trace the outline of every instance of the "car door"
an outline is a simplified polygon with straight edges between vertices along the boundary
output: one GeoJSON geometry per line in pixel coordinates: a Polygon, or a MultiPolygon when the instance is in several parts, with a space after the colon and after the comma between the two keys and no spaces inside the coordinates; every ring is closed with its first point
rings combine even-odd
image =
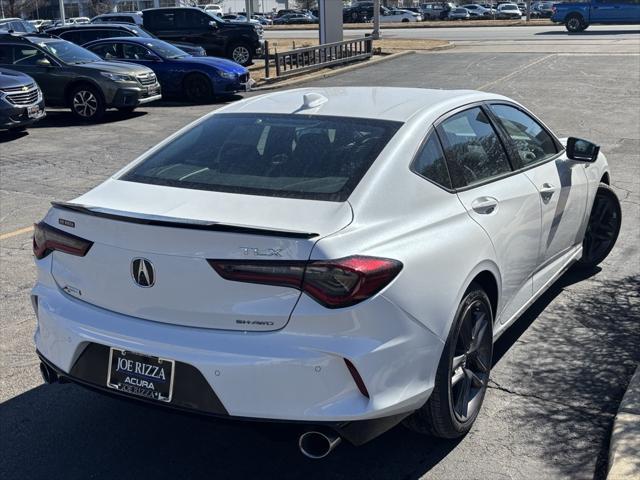
{"type": "Polygon", "coordinates": [[[615,22],[620,13],[620,0],[592,0],[591,7],[590,22],[615,22]]]}
{"type": "Polygon", "coordinates": [[[176,26],[183,34],[180,38],[181,41],[187,42],[202,46],[209,52],[220,55],[224,55],[225,45],[224,36],[218,33],[218,23],[209,15],[199,10],[191,9],[185,9],[176,13],[176,26]],[[209,22],[213,22],[214,27],[209,22]]]}
{"type": "Polygon", "coordinates": [[[544,126],[531,115],[518,106],[500,103],[490,104],[490,109],[503,131],[508,137],[521,168],[539,192],[542,220],[540,234],[539,271],[534,277],[534,292],[545,285],[566,262],[565,255],[582,242],[588,192],[587,176],[585,172],[588,164],[567,159],[561,144],[544,126]]]}
{"type": "Polygon", "coordinates": [[[3,61],[10,62],[4,66],[8,68],[22,72],[32,77],[37,82],[41,89],[47,105],[60,105],[64,103],[64,88],[67,81],[67,77],[63,70],[63,67],[54,59],[42,51],[34,45],[25,43],[18,45],[4,45],[0,47],[7,50],[6,54],[0,55],[3,61]]]}
{"type": "Polygon", "coordinates": [[[143,14],[143,27],[165,41],[176,42],[181,40],[185,34],[185,32],[177,27],[176,9],[162,9],[164,10],[148,11],[143,14]]]}
{"type": "Polygon", "coordinates": [[[609,21],[617,23],[636,23],[640,22],[640,3],[636,0],[604,0],[602,7],[610,7],[606,11],[609,21]]]}
{"type": "Polygon", "coordinates": [[[504,146],[483,106],[477,105],[455,113],[438,123],[437,130],[444,147],[448,167],[458,196],[471,218],[483,228],[494,245],[496,257],[501,276],[501,295],[497,315],[503,323],[508,321],[531,299],[533,292],[532,276],[538,265],[541,217],[539,197],[538,192],[524,172],[514,172],[504,146]]]}

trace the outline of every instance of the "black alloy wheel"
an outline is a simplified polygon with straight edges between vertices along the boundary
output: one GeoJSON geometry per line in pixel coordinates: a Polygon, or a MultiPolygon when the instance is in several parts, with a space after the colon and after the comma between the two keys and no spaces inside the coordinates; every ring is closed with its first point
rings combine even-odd
{"type": "Polygon", "coordinates": [[[605,259],[613,248],[615,244],[619,234],[621,226],[621,206],[616,194],[607,184],[601,184],[596,194],[583,241],[583,253],[581,258],[578,263],[584,267],[593,268],[605,259]]]}
{"type": "Polygon", "coordinates": [[[480,410],[488,385],[492,363],[493,345],[493,319],[491,303],[487,295],[480,285],[472,283],[469,287],[458,308],[441,357],[435,376],[434,388],[428,401],[402,422],[415,432],[451,439],[463,436],[470,430],[480,410]]]}
{"type": "Polygon", "coordinates": [[[184,84],[184,93],[188,100],[193,103],[205,103],[211,101],[213,98],[213,90],[210,80],[202,75],[198,74],[192,74],[185,79],[184,84]]]}
{"type": "Polygon", "coordinates": [[[569,32],[576,33],[584,30],[584,21],[580,15],[574,14],[569,17],[566,22],[566,28],[569,32]]]}
{"type": "Polygon", "coordinates": [[[453,355],[450,370],[450,391],[453,411],[458,421],[462,423],[477,415],[488,383],[492,357],[491,318],[490,307],[479,297],[468,305],[464,312],[453,355]]]}

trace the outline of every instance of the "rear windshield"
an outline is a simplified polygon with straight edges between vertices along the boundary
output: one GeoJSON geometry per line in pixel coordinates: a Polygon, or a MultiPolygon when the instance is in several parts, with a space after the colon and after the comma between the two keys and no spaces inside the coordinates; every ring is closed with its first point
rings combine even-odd
{"type": "Polygon", "coordinates": [[[216,114],[187,131],[159,150],[153,153],[122,176],[121,180],[185,188],[256,195],[335,201],[345,201],[381,151],[400,127],[401,123],[381,120],[307,115],[243,114],[216,114]]]}

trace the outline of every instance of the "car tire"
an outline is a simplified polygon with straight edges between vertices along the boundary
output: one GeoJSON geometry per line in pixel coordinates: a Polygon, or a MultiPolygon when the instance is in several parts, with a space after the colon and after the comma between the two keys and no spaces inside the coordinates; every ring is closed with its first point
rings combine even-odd
{"type": "Polygon", "coordinates": [[[19,133],[24,131],[28,128],[27,127],[26,125],[19,125],[21,126],[9,127],[8,130],[11,133],[19,133]]]}
{"type": "Polygon", "coordinates": [[[200,74],[191,74],[185,78],[183,85],[183,92],[190,103],[206,103],[212,101],[214,96],[213,88],[210,79],[200,74]]]}
{"type": "Polygon", "coordinates": [[[130,114],[134,112],[137,107],[133,106],[129,106],[127,107],[120,107],[119,106],[118,111],[125,114],[130,114]]]}
{"type": "Polygon", "coordinates": [[[403,23],[408,23],[409,21],[409,19],[405,18],[404,18],[400,21],[403,23]]]}
{"type": "Polygon", "coordinates": [[[467,290],[458,308],[436,372],[434,388],[428,401],[404,421],[405,426],[416,432],[449,439],[462,437],[470,430],[480,410],[488,384],[492,360],[493,340],[492,336],[493,318],[491,303],[486,293],[478,284],[472,283],[467,290]]]}
{"type": "Polygon", "coordinates": [[[597,190],[585,233],[583,241],[583,252],[582,256],[578,261],[578,265],[586,269],[593,269],[607,257],[615,245],[620,231],[622,218],[621,207],[618,197],[610,186],[601,182],[597,190]]]}
{"type": "Polygon", "coordinates": [[[96,122],[100,120],[104,114],[105,110],[105,103],[101,93],[97,88],[87,84],[83,84],[74,87],[69,96],[69,101],[71,110],[75,117],[84,121],[91,122],[96,122]]]}
{"type": "Polygon", "coordinates": [[[252,64],[253,56],[253,51],[247,44],[243,43],[237,43],[231,45],[228,50],[228,55],[230,59],[239,64],[243,66],[248,66],[252,64]]]}
{"type": "Polygon", "coordinates": [[[578,14],[571,14],[567,19],[565,24],[566,29],[571,33],[577,33],[582,31],[586,28],[584,20],[582,16],[578,14]]]}

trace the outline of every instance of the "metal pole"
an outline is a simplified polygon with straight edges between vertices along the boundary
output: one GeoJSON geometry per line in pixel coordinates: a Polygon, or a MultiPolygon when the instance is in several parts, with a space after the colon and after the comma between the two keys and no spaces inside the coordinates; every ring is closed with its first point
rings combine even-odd
{"type": "Polygon", "coordinates": [[[0,12],[3,19],[5,18],[4,11],[3,0],[0,0],[0,12]]]}
{"type": "Polygon", "coordinates": [[[270,78],[270,68],[269,41],[265,39],[264,46],[264,50],[265,72],[265,78],[268,79],[270,78]]]}
{"type": "Polygon", "coordinates": [[[377,41],[380,37],[380,0],[374,0],[373,5],[373,27],[372,38],[377,41]]]}
{"type": "Polygon", "coordinates": [[[60,21],[61,19],[63,25],[66,23],[65,20],[64,1],[65,0],[59,0],[60,17],[60,21]]]}
{"type": "Polygon", "coordinates": [[[529,22],[530,20],[530,14],[531,4],[531,0],[526,0],[525,5],[526,3],[526,22],[529,22]]]}

